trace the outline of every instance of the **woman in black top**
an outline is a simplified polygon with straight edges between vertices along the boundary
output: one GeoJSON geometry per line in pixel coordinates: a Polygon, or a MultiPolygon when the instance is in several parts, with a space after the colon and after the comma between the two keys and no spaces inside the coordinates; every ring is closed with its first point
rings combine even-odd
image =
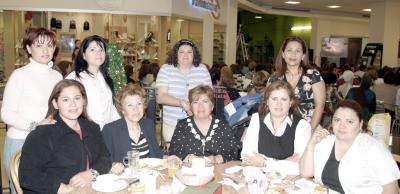
{"type": "Polygon", "coordinates": [[[23,190],[25,194],[36,193],[68,193],[72,191],[74,187],[82,187],[90,184],[98,174],[108,173],[111,163],[106,146],[101,135],[99,126],[88,119],[86,111],[87,97],[83,85],[76,81],[72,80],[61,80],[54,88],[50,96],[48,103],[49,109],[46,118],[54,118],[56,124],[38,126],[36,130],[32,131],[28,136],[24,145],[23,145],[19,168],[19,179],[23,190]]]}
{"type": "Polygon", "coordinates": [[[194,88],[189,91],[189,100],[193,116],[180,120],[179,120],[174,132],[169,149],[169,155],[175,155],[182,159],[185,164],[190,165],[193,158],[200,157],[206,157],[207,165],[211,165],[225,162],[237,159],[240,142],[235,137],[228,123],[223,120],[221,120],[212,115],[213,106],[213,89],[208,86],[201,85],[194,88]]]}

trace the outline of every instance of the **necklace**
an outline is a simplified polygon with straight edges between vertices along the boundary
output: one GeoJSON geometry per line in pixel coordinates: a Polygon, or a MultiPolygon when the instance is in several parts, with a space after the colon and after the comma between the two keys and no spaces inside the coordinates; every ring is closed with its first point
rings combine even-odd
{"type": "Polygon", "coordinates": [[[192,122],[190,118],[186,118],[188,119],[186,120],[188,125],[191,129],[191,133],[194,135],[195,139],[200,140],[202,144],[202,152],[204,157],[204,155],[206,142],[212,141],[211,140],[215,133],[215,129],[218,127],[219,119],[215,119],[214,123],[209,135],[205,138],[201,138],[200,134],[198,134],[196,130],[194,128],[192,122]]]}

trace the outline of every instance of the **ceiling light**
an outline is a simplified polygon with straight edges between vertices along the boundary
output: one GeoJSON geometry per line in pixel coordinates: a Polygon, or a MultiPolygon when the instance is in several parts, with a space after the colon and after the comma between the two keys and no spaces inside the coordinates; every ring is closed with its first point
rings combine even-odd
{"type": "Polygon", "coordinates": [[[371,12],[371,9],[369,8],[365,9],[362,9],[362,11],[371,12]]]}
{"type": "Polygon", "coordinates": [[[326,7],[334,9],[336,8],[340,8],[342,6],[336,5],[330,5],[326,7]]]}
{"type": "Polygon", "coordinates": [[[183,22],[185,20],[181,19],[178,19],[175,21],[179,22],[183,22]]]}
{"type": "Polygon", "coordinates": [[[311,30],[312,28],[312,26],[294,26],[290,29],[293,31],[306,30],[311,30]]]}
{"type": "Polygon", "coordinates": [[[256,19],[261,19],[263,17],[261,16],[255,16],[256,19]]]}
{"type": "Polygon", "coordinates": [[[291,5],[300,4],[300,2],[298,1],[287,1],[284,3],[289,4],[293,4],[291,5]]]}

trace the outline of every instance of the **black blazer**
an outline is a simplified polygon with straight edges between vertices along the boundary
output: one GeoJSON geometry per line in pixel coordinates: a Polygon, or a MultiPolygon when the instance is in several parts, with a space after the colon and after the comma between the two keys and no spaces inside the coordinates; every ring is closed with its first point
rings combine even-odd
{"type": "Polygon", "coordinates": [[[44,125],[39,126],[27,136],[26,140],[22,148],[22,153],[19,168],[19,179],[23,190],[25,194],[37,193],[44,194],[50,194],[57,193],[59,187],[61,183],[68,184],[70,179],[78,173],[86,170],[88,164],[90,168],[97,170],[101,174],[109,172],[111,165],[111,161],[109,157],[109,153],[102,137],[99,126],[93,122],[79,117],[78,121],[82,132],[82,141],[79,134],[72,130],[57,114],[55,116],[56,124],[44,125]]]}
{"type": "MultiPolygon", "coordinates": [[[[127,153],[127,151],[131,150],[131,140],[129,136],[127,123],[124,117],[112,122],[105,125],[102,132],[104,140],[108,149],[111,154],[111,158],[112,162],[122,162],[127,153]]],[[[147,118],[142,118],[139,122],[142,131],[145,138],[148,143],[149,149],[149,157],[154,158],[163,158],[163,153],[158,144],[156,139],[155,132],[155,126],[153,121],[147,118]]]]}

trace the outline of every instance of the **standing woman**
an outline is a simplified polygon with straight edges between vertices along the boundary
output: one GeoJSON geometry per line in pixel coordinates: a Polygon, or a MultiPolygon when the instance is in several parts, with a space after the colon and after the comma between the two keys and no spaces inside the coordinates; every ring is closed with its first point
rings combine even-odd
{"type": "Polygon", "coordinates": [[[192,114],[188,100],[188,94],[190,89],[202,84],[212,86],[210,74],[204,64],[200,64],[201,60],[200,52],[196,46],[192,41],[186,39],[182,39],[175,44],[168,56],[166,63],[161,68],[158,74],[156,81],[157,94],[156,99],[158,103],[163,105],[163,139],[168,142],[170,141],[177,123],[177,120],[185,118],[192,114]]]}
{"type": "Polygon", "coordinates": [[[291,85],[294,90],[296,96],[299,100],[299,111],[304,119],[310,122],[312,129],[316,129],[319,125],[322,116],[325,103],[325,84],[319,71],[309,67],[308,54],[308,50],[304,41],[298,37],[288,37],[283,43],[276,60],[275,66],[276,70],[274,74],[269,78],[267,86],[273,82],[280,80],[285,80],[291,85]]]}
{"type": "MultiPolygon", "coordinates": [[[[37,124],[49,124],[53,119],[45,119],[47,108],[47,101],[55,84],[62,79],[62,75],[52,68],[53,66],[52,58],[56,47],[56,37],[54,33],[44,28],[37,28],[30,31],[26,34],[23,40],[23,47],[29,57],[30,62],[23,67],[15,70],[11,75],[6,85],[3,98],[1,113],[1,119],[8,125],[8,129],[4,147],[4,160],[6,170],[9,180],[11,180],[10,169],[10,160],[13,153],[17,150],[21,148],[25,141],[26,136],[35,128],[37,124]]],[[[12,181],[10,182],[11,193],[16,193],[12,181]]]]}
{"type": "Polygon", "coordinates": [[[111,79],[108,74],[109,57],[106,53],[107,49],[105,40],[102,37],[95,35],[85,38],[82,43],[75,61],[75,71],[71,72],[65,79],[73,79],[82,83],[85,87],[88,98],[88,115],[94,122],[100,125],[100,129],[102,129],[104,125],[119,118],[120,117],[113,103],[113,84],[111,79]]]}

